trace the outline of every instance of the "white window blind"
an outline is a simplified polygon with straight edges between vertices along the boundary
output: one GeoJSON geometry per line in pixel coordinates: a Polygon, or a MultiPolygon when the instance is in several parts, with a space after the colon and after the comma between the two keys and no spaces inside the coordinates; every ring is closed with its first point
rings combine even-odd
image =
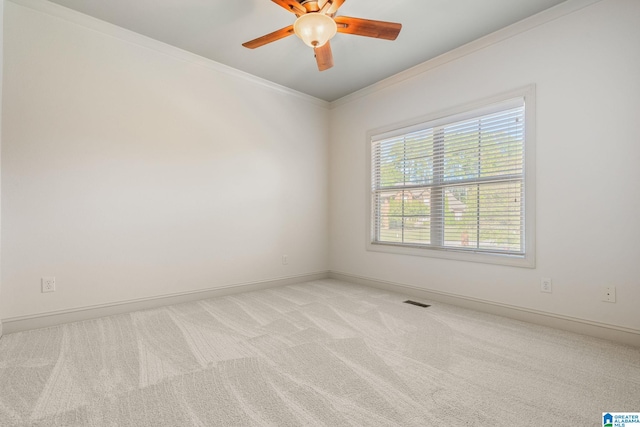
{"type": "Polygon", "coordinates": [[[523,97],[504,103],[373,137],[371,150],[372,160],[371,195],[372,219],[371,244],[419,247],[428,249],[509,255],[519,257],[525,256],[525,107],[523,97]]]}

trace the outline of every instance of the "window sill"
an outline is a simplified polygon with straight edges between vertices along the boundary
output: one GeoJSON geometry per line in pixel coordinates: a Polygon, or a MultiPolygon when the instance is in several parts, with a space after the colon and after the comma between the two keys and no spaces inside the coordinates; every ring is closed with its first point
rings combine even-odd
{"type": "Polygon", "coordinates": [[[485,253],[473,252],[465,250],[447,249],[423,247],[385,243],[377,243],[367,242],[367,251],[427,257],[460,261],[502,265],[515,267],[530,268],[535,268],[535,257],[530,253],[521,256],[502,254],[485,253]]]}

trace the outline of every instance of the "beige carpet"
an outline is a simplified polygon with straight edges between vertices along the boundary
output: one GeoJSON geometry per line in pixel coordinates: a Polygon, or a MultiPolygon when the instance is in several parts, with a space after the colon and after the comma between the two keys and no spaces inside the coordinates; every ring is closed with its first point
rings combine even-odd
{"type": "Polygon", "coordinates": [[[85,426],[487,426],[601,426],[602,411],[640,411],[640,349],[439,304],[426,309],[402,303],[407,297],[336,281],[326,280],[161,308],[4,336],[0,341],[0,425],[85,426]]]}

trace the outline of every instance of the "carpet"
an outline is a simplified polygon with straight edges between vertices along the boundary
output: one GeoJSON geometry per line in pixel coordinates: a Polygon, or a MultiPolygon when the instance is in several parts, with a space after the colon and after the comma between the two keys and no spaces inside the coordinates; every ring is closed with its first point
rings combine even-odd
{"type": "Polygon", "coordinates": [[[487,426],[601,426],[602,411],[640,411],[640,349],[437,303],[425,308],[403,303],[406,296],[333,280],[323,280],[211,299],[7,335],[0,339],[0,426],[487,426]]]}

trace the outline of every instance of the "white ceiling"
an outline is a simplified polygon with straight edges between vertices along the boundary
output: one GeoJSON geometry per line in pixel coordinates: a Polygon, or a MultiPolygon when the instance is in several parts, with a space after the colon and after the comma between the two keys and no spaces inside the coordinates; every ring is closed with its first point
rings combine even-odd
{"type": "Polygon", "coordinates": [[[565,1],[561,0],[346,0],[337,15],[403,23],[403,28],[396,41],[390,41],[337,33],[331,42],[335,66],[327,71],[319,72],[311,49],[294,35],[254,50],[241,47],[242,43],[294,23],[295,16],[269,0],[52,0],[56,3],[265,79],[324,100],[333,101],[367,86],[565,1]]]}

